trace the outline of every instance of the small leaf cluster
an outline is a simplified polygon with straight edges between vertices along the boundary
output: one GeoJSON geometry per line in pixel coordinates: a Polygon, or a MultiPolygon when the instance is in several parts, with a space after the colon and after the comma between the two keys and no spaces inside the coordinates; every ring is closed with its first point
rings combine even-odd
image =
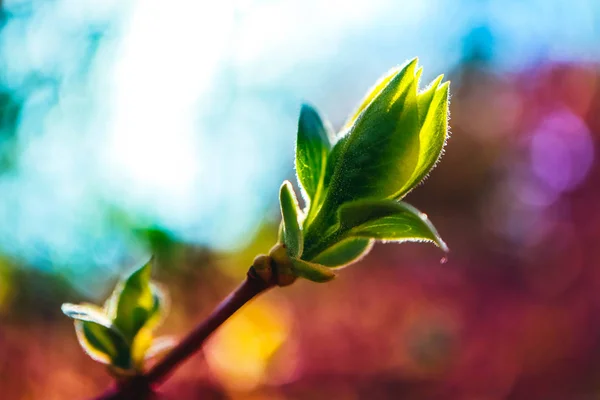
{"type": "Polygon", "coordinates": [[[85,352],[96,361],[106,364],[114,375],[120,377],[135,375],[143,370],[144,362],[170,347],[173,343],[171,339],[166,337],[155,338],[153,333],[165,317],[168,303],[166,295],[157,285],[150,280],[152,262],[148,261],[135,270],[118,284],[102,308],[92,304],[63,304],[62,309],[64,314],[75,320],[75,327],[78,340],[85,352]]]}
{"type": "Polygon", "coordinates": [[[337,135],[329,123],[312,107],[303,105],[299,118],[296,149],[296,172],[305,207],[301,209],[291,183],[286,180],[280,189],[280,202],[282,217],[279,244],[272,249],[270,255],[283,274],[325,283],[335,277],[335,269],[349,265],[367,254],[376,240],[401,242],[406,241],[430,241],[447,252],[448,248],[426,215],[401,200],[426,177],[439,160],[448,137],[448,114],[449,82],[442,82],[443,76],[439,76],[423,90],[419,91],[418,84],[422,71],[415,58],[402,66],[391,70],[374,85],[337,135]]]}

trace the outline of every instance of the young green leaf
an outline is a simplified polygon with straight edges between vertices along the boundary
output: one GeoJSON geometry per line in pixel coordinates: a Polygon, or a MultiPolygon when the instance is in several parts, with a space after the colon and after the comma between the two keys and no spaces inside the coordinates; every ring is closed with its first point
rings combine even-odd
{"type": "Polygon", "coordinates": [[[373,240],[364,238],[349,238],[339,242],[323,251],[310,261],[329,267],[341,268],[358,261],[369,252],[373,245],[373,240]]]}
{"type": "Polygon", "coordinates": [[[152,345],[153,337],[151,329],[143,326],[138,332],[133,340],[130,351],[131,355],[131,359],[132,363],[136,369],[141,370],[144,362],[146,353],[151,346],[152,345]]]}
{"type": "Polygon", "coordinates": [[[395,74],[364,110],[354,124],[344,141],[335,166],[323,208],[330,214],[342,203],[365,198],[377,198],[381,199],[394,197],[412,175],[419,156],[419,122],[417,104],[417,87],[415,72],[416,58],[395,74]]]}
{"type": "MultiPolygon", "coordinates": [[[[319,254],[313,252],[314,247],[319,247],[320,242],[324,237],[324,232],[329,227],[336,222],[337,215],[335,207],[330,207],[330,211],[322,210],[322,206],[320,203],[315,209],[311,210],[311,216],[306,218],[303,225],[304,245],[304,250],[309,252],[309,258],[304,258],[310,260],[314,255],[319,254]]],[[[344,151],[346,143],[349,137],[347,132],[341,135],[333,147],[329,155],[326,168],[324,182],[325,194],[324,198],[331,197],[328,196],[334,171],[337,164],[344,151]]]]}
{"type": "Polygon", "coordinates": [[[93,359],[104,364],[112,365],[125,370],[131,369],[131,364],[129,354],[129,347],[123,336],[113,326],[86,320],[75,320],[76,335],[81,346],[88,355],[93,359]]]}
{"type": "Polygon", "coordinates": [[[425,214],[406,203],[392,200],[362,200],[343,205],[339,212],[339,219],[342,232],[346,232],[346,237],[358,237],[392,241],[429,241],[434,243],[444,251],[448,251],[447,246],[425,214]]]}
{"type": "Polygon", "coordinates": [[[298,258],[291,257],[292,266],[292,270],[295,275],[316,282],[320,283],[327,282],[335,278],[335,273],[331,269],[319,264],[314,263],[298,259],[298,258]]]}
{"type": "Polygon", "coordinates": [[[396,196],[398,198],[402,197],[421,182],[434,167],[441,156],[444,146],[448,137],[448,108],[449,82],[439,85],[444,75],[440,75],[431,85],[428,90],[422,93],[418,96],[418,102],[419,118],[421,122],[421,128],[419,134],[419,146],[420,148],[418,160],[415,168],[411,177],[398,192],[396,196]]]}
{"type": "MultiPolygon", "coordinates": [[[[367,93],[355,111],[351,115],[343,126],[342,131],[351,128],[354,123],[360,115],[364,110],[373,100],[388,84],[397,74],[401,68],[399,67],[394,67],[380,78],[367,92],[367,93]]],[[[416,63],[417,59],[414,60],[416,63]]]]}
{"type": "Polygon", "coordinates": [[[298,124],[298,133],[296,147],[296,171],[306,202],[308,210],[313,210],[312,204],[319,204],[321,196],[323,195],[323,184],[327,160],[328,155],[331,147],[331,143],[334,139],[334,134],[329,124],[324,123],[316,110],[308,105],[303,105],[301,111],[298,124]]]}
{"type": "Polygon", "coordinates": [[[111,321],[100,308],[90,304],[77,305],[66,303],[61,308],[64,314],[75,320],[76,333],[81,346],[88,355],[95,360],[105,364],[117,364],[122,368],[129,368],[129,352],[127,343],[120,332],[113,325],[111,321]]]}
{"type": "Polygon", "coordinates": [[[105,314],[104,310],[92,304],[82,304],[78,305],[69,303],[66,303],[61,306],[61,311],[68,317],[76,320],[93,322],[110,327],[112,323],[109,317],[105,314]]]}
{"type": "Polygon", "coordinates": [[[326,189],[329,188],[335,169],[335,168],[339,161],[340,157],[344,153],[346,143],[349,137],[349,131],[341,133],[338,138],[336,142],[331,150],[326,167],[325,175],[324,180],[324,186],[326,189]]]}
{"type": "MultiPolygon", "coordinates": [[[[315,203],[311,206],[310,215],[308,215],[304,222],[304,228],[308,230],[305,237],[309,239],[309,242],[313,240],[311,233],[308,229],[313,222],[320,211],[324,200],[328,197],[327,194],[331,185],[331,182],[336,166],[345,149],[346,141],[347,143],[349,137],[348,132],[345,132],[340,135],[337,141],[331,150],[327,162],[323,184],[324,190],[319,203],[315,203]]],[[[335,219],[335,212],[331,213],[331,211],[326,215],[322,215],[326,213],[321,213],[321,220],[330,220],[335,219]]],[[[321,231],[316,233],[320,235],[321,231]]]]}
{"type": "MultiPolygon", "coordinates": [[[[443,76],[436,78],[427,89],[419,92],[418,84],[424,69],[416,67],[416,57],[401,67],[393,69],[375,84],[346,123],[332,148],[327,152],[320,147],[319,179],[312,175],[314,184],[318,184],[318,201],[313,201],[303,222],[301,259],[309,264],[296,261],[294,274],[316,280],[324,280],[326,276],[316,276],[317,272],[325,273],[324,269],[344,266],[367,254],[375,240],[406,241],[431,241],[447,252],[447,247],[426,216],[407,204],[397,202],[424,179],[440,158],[448,133],[448,83],[442,83],[443,76]]],[[[303,109],[301,120],[317,113],[312,110],[303,109]]],[[[286,222],[283,236],[286,243],[300,240],[285,238],[288,228],[286,222]]],[[[305,175],[299,171],[299,179],[304,187],[305,175]]],[[[299,133],[299,149],[301,140],[307,140],[299,133]]],[[[306,194],[317,193],[309,189],[306,194]]],[[[292,252],[287,254],[300,259],[292,252]]]]}
{"type": "Polygon", "coordinates": [[[418,94],[418,102],[419,120],[420,126],[423,126],[427,117],[429,113],[430,107],[436,93],[439,91],[441,82],[442,82],[444,76],[445,75],[441,74],[432,81],[427,87],[427,88],[418,94]]]}
{"type": "MultiPolygon", "coordinates": [[[[149,311],[147,320],[144,325],[146,327],[154,328],[162,322],[168,311],[169,307],[169,298],[166,292],[161,287],[154,283],[150,282],[149,284],[153,299],[153,306],[149,311]]],[[[115,289],[105,303],[103,309],[108,318],[112,320],[116,319],[117,315],[117,307],[125,284],[122,281],[115,289]]]]}
{"type": "Polygon", "coordinates": [[[151,265],[153,260],[150,260],[132,273],[122,284],[122,288],[118,297],[116,315],[114,323],[129,341],[132,341],[137,333],[144,325],[151,316],[155,303],[155,298],[150,285],[151,265]]]}
{"type": "Polygon", "coordinates": [[[282,185],[280,191],[280,204],[284,227],[284,243],[290,256],[294,257],[298,257],[302,254],[303,246],[303,238],[299,222],[302,212],[301,212],[291,184],[289,181],[285,181],[282,185]]]}
{"type": "Polygon", "coordinates": [[[154,283],[150,283],[150,287],[153,295],[154,303],[152,308],[149,313],[148,319],[144,325],[144,328],[151,329],[151,330],[155,328],[161,324],[166,316],[169,308],[169,298],[165,291],[161,287],[154,283]]]}
{"type": "Polygon", "coordinates": [[[107,317],[113,320],[116,318],[118,302],[119,301],[119,297],[122,291],[123,287],[123,282],[119,282],[113,290],[111,294],[105,302],[103,306],[103,310],[107,317]]]}
{"type": "Polygon", "coordinates": [[[138,372],[143,368],[143,363],[154,342],[152,333],[155,327],[162,322],[168,307],[168,298],[158,285],[150,282],[151,262],[149,261],[129,275],[124,281],[120,282],[102,308],[89,304],[78,305],[64,304],[61,309],[66,315],[76,320],[75,324],[77,337],[83,349],[95,360],[108,364],[110,372],[117,376],[129,376],[138,372]]]}

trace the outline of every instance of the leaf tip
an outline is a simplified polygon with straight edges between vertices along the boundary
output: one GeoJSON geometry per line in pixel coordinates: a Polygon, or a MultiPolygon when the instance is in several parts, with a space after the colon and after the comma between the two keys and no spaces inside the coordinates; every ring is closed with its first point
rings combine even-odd
{"type": "Polygon", "coordinates": [[[152,255],[145,261],[131,271],[127,276],[126,281],[132,281],[141,278],[145,281],[149,281],[151,275],[152,267],[154,260],[154,256],[152,255]]]}
{"type": "Polygon", "coordinates": [[[415,209],[418,213],[419,218],[427,225],[429,226],[432,232],[434,237],[433,241],[437,247],[438,246],[443,252],[447,253],[449,252],[449,248],[445,242],[441,237],[435,228],[431,223],[427,214],[422,212],[419,212],[415,209]]]}
{"type": "Polygon", "coordinates": [[[430,83],[425,91],[425,92],[431,90],[437,91],[439,88],[441,83],[442,83],[444,76],[444,74],[440,74],[430,83]]]}
{"type": "Polygon", "coordinates": [[[414,58],[410,60],[406,63],[405,67],[400,70],[403,71],[410,72],[413,76],[417,76],[418,71],[416,69],[418,62],[418,57],[414,57],[414,58]]]}
{"type": "Polygon", "coordinates": [[[303,248],[303,238],[300,226],[301,222],[304,218],[302,212],[299,208],[297,197],[290,181],[285,180],[280,189],[279,199],[284,228],[283,231],[283,241],[291,255],[299,256],[302,252],[303,248]]]}
{"type": "Polygon", "coordinates": [[[316,110],[311,104],[304,102],[306,103],[302,103],[300,111],[300,121],[308,115],[312,114],[316,114],[316,110]]]}
{"type": "Polygon", "coordinates": [[[417,84],[415,85],[417,90],[418,90],[418,84],[422,75],[423,71],[423,67],[419,67],[416,72],[415,75],[415,81],[417,84]]]}
{"type": "Polygon", "coordinates": [[[292,189],[292,185],[290,181],[288,180],[284,180],[280,187],[280,195],[282,195],[285,193],[286,189],[287,191],[291,191],[292,189]]]}
{"type": "Polygon", "coordinates": [[[440,249],[446,253],[446,254],[450,252],[450,250],[445,241],[440,238],[442,237],[438,237],[437,243],[436,243],[440,249]]]}
{"type": "Polygon", "coordinates": [[[448,96],[450,84],[452,82],[448,80],[443,83],[439,84],[439,85],[436,90],[437,93],[442,93],[443,91],[445,95],[448,96]]]}
{"type": "Polygon", "coordinates": [[[63,303],[61,306],[61,310],[63,314],[70,318],[73,318],[73,314],[76,312],[77,306],[77,305],[70,303],[63,303]]]}

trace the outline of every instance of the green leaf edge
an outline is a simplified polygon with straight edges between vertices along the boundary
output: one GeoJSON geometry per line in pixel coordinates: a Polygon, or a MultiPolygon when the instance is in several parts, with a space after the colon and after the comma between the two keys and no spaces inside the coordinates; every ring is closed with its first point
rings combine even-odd
{"type": "Polygon", "coordinates": [[[337,276],[330,268],[316,263],[310,262],[293,257],[290,257],[292,265],[292,270],[295,275],[317,283],[324,283],[332,280],[337,276]]]}
{"type": "Polygon", "coordinates": [[[283,238],[288,254],[293,257],[300,257],[303,250],[303,237],[299,220],[302,216],[294,190],[291,183],[286,180],[282,185],[280,191],[280,206],[284,227],[283,238]]]}
{"type": "Polygon", "coordinates": [[[359,201],[347,203],[341,206],[338,212],[338,217],[341,225],[345,231],[344,239],[348,237],[363,237],[388,242],[397,242],[399,243],[408,241],[419,242],[425,241],[433,243],[445,252],[449,252],[449,248],[429,219],[428,216],[406,202],[393,200],[359,200],[359,201]],[[398,237],[396,238],[392,237],[382,238],[384,237],[363,236],[357,231],[360,227],[369,223],[373,223],[380,219],[396,215],[395,210],[399,213],[407,213],[415,217],[430,233],[431,237],[416,236],[398,237]],[[358,206],[368,208],[369,206],[376,207],[385,207],[390,211],[378,217],[355,224],[348,224],[347,219],[343,217],[344,211],[358,206]]]}

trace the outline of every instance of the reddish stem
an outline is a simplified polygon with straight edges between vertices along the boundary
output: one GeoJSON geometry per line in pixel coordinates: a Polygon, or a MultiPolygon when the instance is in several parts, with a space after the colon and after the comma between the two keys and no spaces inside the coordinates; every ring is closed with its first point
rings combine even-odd
{"type": "Polygon", "coordinates": [[[254,270],[250,269],[244,282],[233,292],[211,313],[207,319],[200,324],[191,332],[146,374],[149,382],[153,385],[160,384],[178,365],[200,349],[204,341],[221,325],[238,310],[250,300],[259,294],[273,286],[274,285],[265,282],[255,274],[254,270]]]}
{"type": "Polygon", "coordinates": [[[206,339],[231,316],[251,299],[274,286],[274,282],[266,282],[255,273],[254,268],[250,268],[244,282],[227,297],[217,307],[203,322],[198,325],[145,374],[135,378],[123,385],[110,389],[95,400],[138,399],[147,399],[152,397],[152,388],[161,384],[174,370],[180,364],[199,350],[206,339]]]}

